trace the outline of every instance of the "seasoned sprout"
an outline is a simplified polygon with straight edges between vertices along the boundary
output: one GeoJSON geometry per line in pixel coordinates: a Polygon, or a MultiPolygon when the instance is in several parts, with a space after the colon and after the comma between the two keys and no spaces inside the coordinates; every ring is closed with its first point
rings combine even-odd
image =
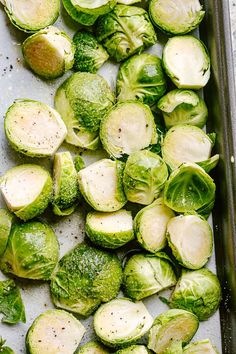
{"type": "Polygon", "coordinates": [[[62,0],[63,5],[68,14],[70,15],[73,20],[85,26],[92,26],[96,21],[98,17],[98,16],[85,13],[78,10],[77,9],[73,4],[71,0],[62,0]]]}
{"type": "Polygon", "coordinates": [[[157,102],[160,97],[162,97],[166,90],[166,81],[162,67],[161,60],[156,56],[145,53],[133,56],[122,64],[120,67],[117,79],[117,87],[118,101],[138,100],[150,106],[157,102]]]}
{"type": "Polygon", "coordinates": [[[138,52],[140,52],[146,47],[154,45],[157,40],[155,31],[151,23],[147,12],[143,9],[135,6],[117,5],[113,11],[99,18],[96,27],[98,40],[103,44],[112,58],[119,62],[129,57],[138,52]]]}
{"type": "Polygon", "coordinates": [[[109,301],[117,296],[122,280],[122,269],[121,264],[118,258],[115,254],[109,253],[84,244],[80,244],[61,259],[57,268],[52,277],[51,288],[51,292],[54,304],[58,307],[74,312],[83,316],[88,316],[93,313],[96,308],[103,302],[109,301]]]}
{"type": "Polygon", "coordinates": [[[122,347],[134,343],[148,332],[153,323],[153,319],[142,302],[134,302],[129,299],[123,298],[119,298],[109,302],[109,303],[102,305],[97,311],[94,316],[94,330],[99,339],[110,347],[122,347]]]}
{"type": "Polygon", "coordinates": [[[101,344],[94,341],[91,341],[80,347],[79,348],[77,352],[76,350],[76,354],[109,354],[109,351],[101,344]]]}
{"type": "Polygon", "coordinates": [[[130,347],[119,350],[114,354],[148,354],[151,352],[143,345],[134,345],[130,346],[130,347]]]}
{"type": "Polygon", "coordinates": [[[106,117],[102,120],[100,128],[100,137],[104,148],[112,157],[119,158],[125,155],[129,155],[134,152],[141,150],[147,147],[151,144],[155,144],[157,141],[157,136],[154,118],[149,107],[139,102],[125,102],[117,105],[110,110],[106,117]]]}
{"type": "Polygon", "coordinates": [[[204,17],[205,11],[202,10],[202,6],[198,0],[178,0],[173,2],[173,0],[150,0],[149,10],[150,16],[155,26],[166,32],[176,35],[177,34],[184,34],[189,32],[196,28],[200,23],[204,17]]]}
{"type": "Polygon", "coordinates": [[[9,235],[11,230],[13,218],[13,215],[10,213],[5,209],[0,209],[0,257],[1,257],[5,250],[7,245],[9,235]]]}
{"type": "Polygon", "coordinates": [[[15,354],[15,352],[10,348],[6,346],[5,345],[6,341],[1,338],[3,337],[0,337],[0,353],[5,354],[15,354]]]}
{"type": "Polygon", "coordinates": [[[97,0],[93,1],[89,0],[70,0],[72,5],[77,11],[94,16],[97,16],[105,14],[109,12],[113,9],[116,4],[117,0],[97,0]]]}
{"type": "Polygon", "coordinates": [[[212,178],[199,166],[195,164],[186,163],[182,165],[171,174],[168,180],[165,185],[164,194],[164,203],[169,207],[175,211],[182,213],[186,212],[197,211],[199,214],[204,215],[211,211],[213,207],[215,198],[215,191],[216,187],[214,182],[212,178]]]}
{"type": "Polygon", "coordinates": [[[142,254],[136,254],[131,257],[127,262],[124,269],[124,279],[123,281],[125,294],[130,298],[136,300],[140,300],[157,293],[163,290],[171,287],[176,284],[176,277],[172,267],[170,263],[165,259],[158,257],[158,255],[142,254]]]}
{"type": "Polygon", "coordinates": [[[199,270],[189,271],[184,271],[175,288],[171,296],[169,304],[171,308],[178,308],[187,310],[192,312],[198,317],[200,321],[206,320],[213,315],[218,308],[221,298],[221,287],[217,276],[207,269],[203,268],[199,270]]]}
{"type": "Polygon", "coordinates": [[[182,310],[175,310],[169,310],[163,313],[156,318],[150,331],[148,344],[148,348],[152,350],[158,354],[162,354],[166,353],[166,350],[171,346],[174,341],[182,341],[184,345],[190,341],[196,332],[198,328],[199,324],[198,319],[195,315],[190,312],[182,310]]]}
{"type": "Polygon", "coordinates": [[[41,102],[32,100],[18,100],[11,105],[6,114],[4,124],[6,137],[13,148],[23,154],[32,157],[44,157],[51,156],[55,153],[66,137],[67,131],[66,127],[59,113],[47,105],[41,102]]]}
{"type": "Polygon", "coordinates": [[[54,23],[57,19],[59,15],[60,7],[60,0],[36,0],[32,1],[18,0],[1,0],[4,6],[6,12],[10,20],[14,26],[23,31],[28,32],[35,32],[48,26],[54,23]]]}
{"type": "Polygon", "coordinates": [[[26,339],[26,347],[29,354],[55,353],[66,354],[74,354],[86,330],[82,324],[72,315],[64,311],[60,310],[48,310],[36,318],[30,328],[27,334],[26,339]]]}
{"type": "Polygon", "coordinates": [[[214,145],[210,137],[201,129],[197,127],[188,125],[179,125],[171,128],[167,133],[164,139],[162,146],[162,155],[164,160],[169,167],[173,170],[177,168],[181,165],[186,162],[194,162],[196,163],[205,161],[209,159],[211,154],[211,151],[214,145]]]}
{"type": "Polygon", "coordinates": [[[175,216],[174,212],[163,203],[163,198],[159,198],[151,204],[140,210],[137,214],[134,220],[134,231],[138,241],[143,248],[150,252],[155,253],[160,250],[164,248],[167,244],[166,235],[167,224],[169,220],[175,216]]]}
{"type": "Polygon", "coordinates": [[[133,239],[134,239],[133,226],[133,222],[131,212],[123,209],[112,213],[92,212],[88,213],[86,220],[86,233],[92,242],[93,242],[99,246],[106,248],[116,249],[124,245],[133,239]]]}
{"type": "Polygon", "coordinates": [[[18,277],[22,278],[40,280],[48,280],[50,277],[58,261],[59,247],[56,235],[50,226],[42,222],[36,221],[29,221],[31,222],[13,225],[9,238],[7,247],[0,261],[0,267],[3,272],[12,274],[18,277]]]}
{"type": "Polygon", "coordinates": [[[168,176],[168,170],[167,166],[161,157],[154,153],[147,150],[143,150],[134,153],[130,155],[127,161],[125,166],[123,179],[124,189],[126,195],[128,200],[132,202],[147,205],[153,202],[153,200],[157,198],[164,186],[167,180],[168,176]]]}
{"type": "Polygon", "coordinates": [[[210,59],[206,48],[202,42],[198,39],[192,36],[188,35],[189,36],[177,36],[169,39],[163,51],[163,65],[165,70],[167,74],[173,82],[178,88],[199,89],[206,85],[210,77],[210,59]]]}
{"type": "Polygon", "coordinates": [[[192,343],[188,345],[183,349],[183,353],[186,354],[217,354],[219,353],[216,348],[211,342],[209,339],[205,339],[197,342],[192,343]]]}
{"type": "Polygon", "coordinates": [[[167,228],[167,236],[169,245],[172,250],[173,254],[180,264],[187,268],[192,269],[199,269],[203,267],[207,262],[212,253],[213,243],[213,237],[211,228],[209,224],[206,220],[201,217],[197,215],[182,215],[171,219],[168,223],[167,228]]]}
{"type": "Polygon", "coordinates": [[[96,73],[98,69],[102,66],[109,56],[105,49],[100,45],[95,37],[91,33],[83,31],[79,31],[74,35],[73,40],[75,47],[75,55],[74,70],[76,71],[85,72],[96,73]]]}
{"type": "Polygon", "coordinates": [[[9,210],[13,212],[16,216],[25,221],[33,218],[43,213],[51,200],[52,194],[52,179],[48,172],[43,167],[32,164],[24,164],[12,168],[3,175],[0,180],[0,189],[9,210]]]}
{"type": "Polygon", "coordinates": [[[105,212],[113,212],[122,208],[126,203],[126,198],[123,191],[122,179],[123,171],[124,164],[119,161],[113,161],[109,159],[104,159],[99,161],[98,161],[87,167],[83,169],[78,173],[79,187],[82,194],[85,199],[95,210],[105,212]]]}
{"type": "Polygon", "coordinates": [[[53,26],[51,26],[38,32],[27,38],[24,42],[22,46],[22,50],[24,58],[27,63],[33,72],[46,79],[54,79],[63,75],[67,71],[72,68],[74,61],[74,47],[71,39],[67,35],[66,33],[53,26]]]}
{"type": "Polygon", "coordinates": [[[169,92],[158,101],[158,107],[162,112],[165,123],[166,128],[168,129],[174,126],[179,125],[187,124],[203,128],[206,122],[208,115],[208,111],[207,107],[205,103],[194,91],[181,89],[176,89],[169,92]]]}

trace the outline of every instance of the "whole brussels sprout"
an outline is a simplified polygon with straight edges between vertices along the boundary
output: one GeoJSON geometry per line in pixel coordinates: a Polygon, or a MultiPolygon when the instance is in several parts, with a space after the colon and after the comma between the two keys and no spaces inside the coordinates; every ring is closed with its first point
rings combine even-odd
{"type": "Polygon", "coordinates": [[[8,241],[6,249],[0,261],[0,268],[5,273],[9,273],[22,278],[40,280],[48,280],[50,277],[58,261],[59,253],[59,247],[57,238],[54,232],[49,225],[38,221],[31,221],[25,223],[13,225],[8,241]]]}
{"type": "Polygon", "coordinates": [[[148,53],[144,53],[139,55],[135,55],[127,60],[120,66],[117,79],[117,87],[118,101],[138,100],[150,106],[157,102],[160,97],[162,97],[166,90],[166,81],[164,73],[162,67],[161,60],[157,57],[148,53]]]}
{"type": "Polygon", "coordinates": [[[183,353],[184,354],[203,354],[201,353],[210,354],[219,354],[219,353],[215,346],[213,346],[213,345],[209,339],[205,339],[205,340],[198,341],[193,343],[191,343],[185,347],[184,346],[183,353]]]}
{"type": "Polygon", "coordinates": [[[216,275],[212,273],[209,269],[203,268],[199,270],[189,271],[184,271],[181,277],[178,281],[176,286],[172,294],[168,305],[172,308],[176,308],[183,309],[190,311],[198,317],[200,321],[206,320],[213,315],[218,308],[221,300],[221,287],[218,279],[216,275]]]}
{"type": "Polygon", "coordinates": [[[100,17],[98,20],[96,28],[98,41],[103,44],[112,58],[119,62],[129,57],[138,52],[141,52],[144,48],[155,44],[157,40],[155,31],[145,10],[141,8],[133,6],[121,5],[116,5],[112,12],[100,17]]]}

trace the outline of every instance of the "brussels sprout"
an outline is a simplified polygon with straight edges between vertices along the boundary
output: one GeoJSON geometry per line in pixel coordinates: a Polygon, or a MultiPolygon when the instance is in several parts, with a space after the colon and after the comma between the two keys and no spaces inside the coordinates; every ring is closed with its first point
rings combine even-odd
{"type": "Polygon", "coordinates": [[[153,319],[142,302],[134,302],[127,298],[117,298],[101,306],[94,315],[94,330],[99,339],[110,347],[122,347],[134,343],[148,332],[153,323],[153,319]]]}
{"type": "Polygon", "coordinates": [[[176,277],[171,265],[166,259],[160,258],[156,255],[144,254],[136,254],[131,257],[127,262],[124,269],[124,277],[123,282],[124,286],[125,294],[132,299],[136,300],[140,300],[147,297],[157,293],[163,290],[171,287],[176,284],[176,277]]]}
{"type": "Polygon", "coordinates": [[[0,353],[3,354],[15,354],[15,352],[10,348],[6,346],[5,347],[5,343],[6,341],[1,338],[3,337],[0,337],[0,353]]]}
{"type": "Polygon", "coordinates": [[[221,287],[217,276],[207,269],[203,268],[199,270],[189,271],[184,271],[175,288],[172,294],[170,299],[169,304],[171,308],[179,308],[187,310],[192,312],[198,317],[200,321],[206,320],[213,315],[218,308],[221,300],[221,287]]]}
{"type": "Polygon", "coordinates": [[[52,192],[52,179],[48,172],[43,167],[32,164],[23,164],[10,169],[0,178],[0,188],[6,203],[9,210],[13,212],[16,216],[25,221],[33,218],[43,213],[51,200],[52,192]]]}
{"type": "Polygon", "coordinates": [[[11,230],[13,217],[6,209],[0,209],[0,257],[1,257],[5,250],[7,245],[9,235],[11,230]]]}
{"type": "Polygon", "coordinates": [[[189,32],[196,28],[200,24],[206,12],[202,10],[202,6],[198,0],[178,0],[173,3],[173,0],[150,0],[149,10],[150,16],[155,26],[164,31],[175,35],[178,34],[184,34],[189,32]]]}
{"type": "Polygon", "coordinates": [[[6,114],[4,124],[6,137],[13,148],[23,154],[32,157],[44,157],[51,156],[55,153],[66,137],[67,131],[65,124],[59,114],[49,106],[41,102],[32,100],[16,100],[9,108],[6,114]]]}
{"type": "Polygon", "coordinates": [[[56,353],[65,354],[74,354],[86,330],[82,324],[72,315],[64,311],[60,310],[48,310],[36,318],[30,328],[27,334],[26,339],[26,346],[28,354],[40,354],[45,353],[58,354],[56,353]]]}
{"type": "Polygon", "coordinates": [[[211,228],[208,222],[201,217],[197,215],[181,215],[171,219],[168,223],[167,228],[167,237],[169,246],[172,250],[173,254],[180,264],[187,268],[192,269],[199,269],[203,267],[207,262],[212,253],[213,243],[213,237],[211,228]]]}
{"type": "Polygon", "coordinates": [[[167,222],[176,215],[174,213],[171,209],[164,205],[162,198],[159,198],[151,204],[140,210],[137,214],[134,220],[134,232],[137,239],[141,246],[145,249],[150,252],[155,253],[165,247],[167,242],[166,237],[167,222]]]}
{"type": "Polygon", "coordinates": [[[76,350],[76,354],[109,354],[109,352],[104,346],[99,343],[92,341],[90,342],[89,342],[79,348],[77,352],[76,350]]]}
{"type": "Polygon", "coordinates": [[[212,178],[199,166],[195,164],[191,163],[186,163],[182,165],[171,174],[168,180],[165,185],[164,194],[164,203],[173,210],[177,212],[186,212],[197,211],[200,215],[204,214],[213,208],[215,196],[215,191],[216,187],[214,182],[212,178]]]}
{"type": "Polygon", "coordinates": [[[29,37],[25,40],[22,46],[22,50],[24,58],[27,63],[33,72],[46,79],[54,79],[63,75],[67,71],[73,67],[74,59],[74,47],[71,39],[67,35],[66,33],[51,25],[50,27],[43,29],[29,37]]]}
{"type": "Polygon", "coordinates": [[[79,31],[74,35],[73,40],[75,47],[75,55],[74,70],[76,71],[85,72],[96,73],[97,71],[104,63],[109,57],[109,56],[105,49],[100,45],[95,37],[91,33],[83,31],[79,31]]]}
{"type": "Polygon", "coordinates": [[[208,115],[208,111],[207,107],[205,103],[194,91],[180,89],[176,89],[169,92],[158,101],[158,107],[162,112],[165,123],[165,125],[168,129],[174,126],[179,125],[187,124],[203,128],[206,122],[208,115]]]}
{"type": "Polygon", "coordinates": [[[48,26],[54,23],[57,19],[59,15],[60,7],[60,0],[36,0],[32,1],[18,0],[1,0],[4,6],[4,8],[10,20],[14,26],[23,31],[28,32],[35,32],[48,26]]]}
{"type": "Polygon", "coordinates": [[[123,191],[122,181],[123,169],[124,164],[119,161],[113,161],[109,159],[104,159],[94,163],[86,168],[82,169],[78,174],[79,185],[81,193],[85,199],[94,209],[98,211],[109,212],[113,212],[122,208],[126,203],[126,198],[123,191]]]}
{"type": "Polygon", "coordinates": [[[133,6],[121,5],[117,5],[112,12],[100,17],[96,25],[97,37],[106,49],[112,58],[119,62],[129,57],[138,52],[141,52],[146,47],[152,46],[156,43],[157,39],[155,31],[145,10],[141,8],[133,6]]]}
{"type": "Polygon", "coordinates": [[[198,39],[192,36],[188,35],[189,36],[177,36],[169,39],[163,50],[163,65],[166,72],[175,85],[179,88],[200,89],[206,85],[210,77],[210,59],[206,48],[203,43],[198,39]]]}
{"type": "Polygon", "coordinates": [[[132,345],[134,346],[130,346],[130,347],[119,350],[114,354],[148,354],[151,352],[143,345],[132,345]]]}
{"type": "Polygon", "coordinates": [[[184,354],[218,354],[218,352],[215,346],[214,347],[209,339],[205,339],[197,342],[192,343],[186,346],[183,351],[184,354]]]}
{"type": "Polygon", "coordinates": [[[123,179],[124,189],[127,199],[132,202],[147,205],[153,202],[154,199],[158,197],[166,182],[168,177],[168,170],[167,166],[161,157],[154,153],[147,150],[143,150],[134,153],[130,155],[127,161],[125,166],[123,179]]]}
{"type": "Polygon", "coordinates": [[[147,147],[151,144],[155,144],[157,141],[157,136],[154,118],[149,107],[139,102],[127,102],[116,105],[101,122],[100,131],[100,137],[104,148],[112,157],[119,158],[125,155],[129,155],[134,152],[141,150],[147,147]]]}
{"type": "Polygon", "coordinates": [[[55,155],[54,162],[54,184],[53,207],[53,212],[57,215],[70,215],[75,209],[77,200],[80,195],[78,185],[77,176],[77,172],[70,152],[60,152],[55,155]]]}
{"type": "Polygon", "coordinates": [[[171,346],[173,341],[182,341],[184,345],[190,341],[196,332],[198,328],[199,324],[198,319],[195,315],[190,312],[182,310],[168,310],[160,315],[155,319],[149,335],[148,348],[152,350],[158,354],[164,354],[169,347],[171,346]]]}
{"type": "Polygon", "coordinates": [[[62,0],[63,5],[68,14],[70,15],[73,20],[85,26],[92,26],[96,21],[98,17],[98,16],[85,13],[77,10],[75,6],[73,5],[71,0],[62,0]]]}
{"type": "Polygon", "coordinates": [[[217,166],[220,157],[219,154],[217,154],[208,159],[204,161],[198,163],[198,165],[204,169],[206,173],[207,172],[208,173],[217,166]]]}
{"type": "Polygon", "coordinates": [[[122,269],[120,261],[116,255],[88,246],[84,244],[80,244],[75,248],[64,256],[60,261],[57,269],[52,276],[51,291],[54,303],[58,307],[63,308],[84,316],[89,316],[102,302],[106,302],[117,296],[122,280],[122,269]]]}
{"type": "Polygon", "coordinates": [[[189,125],[178,125],[171,128],[167,133],[164,139],[162,146],[162,155],[164,160],[169,167],[173,170],[179,167],[182,163],[189,162],[196,162],[196,163],[205,161],[210,158],[211,152],[213,145],[212,141],[208,135],[201,129],[197,127],[189,125]]]}
{"type": "Polygon", "coordinates": [[[8,242],[7,247],[0,261],[0,267],[3,272],[13,274],[18,277],[22,278],[40,280],[48,280],[50,277],[58,261],[59,253],[59,247],[57,238],[54,232],[50,226],[42,222],[36,221],[31,221],[25,223],[13,225],[8,242]]]}
{"type": "Polygon", "coordinates": [[[80,155],[78,155],[74,157],[74,165],[77,172],[78,172],[82,169],[85,168],[85,163],[83,159],[80,155]]]}
{"type": "Polygon", "coordinates": [[[91,241],[101,247],[114,249],[118,248],[122,246],[133,239],[134,239],[132,214],[130,213],[132,212],[122,209],[121,210],[111,213],[92,212],[88,213],[86,220],[86,232],[91,241]]]}
{"type": "Polygon", "coordinates": [[[166,81],[162,67],[161,61],[158,57],[151,55],[147,53],[142,54],[133,56],[121,65],[118,73],[117,82],[117,87],[118,101],[137,100],[149,105],[152,105],[157,102],[160,97],[162,97],[166,90],[166,81]]]}
{"type": "Polygon", "coordinates": [[[97,16],[105,14],[109,12],[113,9],[116,4],[117,0],[94,0],[70,0],[72,5],[76,10],[85,14],[94,15],[92,16],[97,16]]]}
{"type": "Polygon", "coordinates": [[[182,341],[173,341],[170,346],[169,346],[167,350],[164,351],[164,354],[183,354],[182,341]]]}

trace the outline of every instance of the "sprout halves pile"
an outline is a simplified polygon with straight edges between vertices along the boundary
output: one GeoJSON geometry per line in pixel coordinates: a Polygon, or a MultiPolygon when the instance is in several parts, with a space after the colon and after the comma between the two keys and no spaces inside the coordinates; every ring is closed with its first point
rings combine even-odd
{"type": "MultiPolygon", "coordinates": [[[[20,30],[31,33],[22,45],[23,58],[30,69],[45,80],[60,77],[72,67],[74,71],[55,91],[55,109],[39,101],[18,97],[6,111],[4,127],[7,139],[14,150],[31,158],[28,163],[13,167],[0,177],[0,189],[8,210],[0,209],[0,268],[3,274],[17,278],[0,282],[0,311],[4,314],[3,321],[13,324],[26,321],[24,306],[17,283],[18,278],[49,282],[52,301],[56,308],[47,311],[35,319],[28,331],[26,338],[27,352],[33,354],[107,354],[145,354],[218,353],[210,339],[190,343],[200,324],[214,314],[221,300],[221,289],[218,277],[205,267],[213,250],[213,234],[207,219],[214,205],[216,186],[209,173],[217,164],[220,156],[211,154],[217,136],[213,133],[207,134],[203,130],[208,114],[206,104],[197,91],[206,85],[210,76],[210,59],[205,45],[190,32],[199,25],[204,16],[204,11],[198,0],[175,0],[175,7],[172,0],[152,0],[146,3],[146,10],[133,0],[63,0],[64,8],[73,19],[82,26],[72,39],[63,31],[52,25],[59,15],[59,0],[2,0],[5,10],[13,25],[20,30]],[[85,241],[68,252],[59,261],[59,245],[56,234],[46,221],[48,207],[58,218],[70,215],[78,208],[85,210],[85,241]],[[152,303],[159,315],[154,319],[142,300],[170,287],[172,291],[164,314],[157,310],[161,300],[155,295],[152,303]],[[115,92],[97,71],[109,59],[116,63],[120,63],[115,92]],[[96,340],[80,345],[86,329],[78,319],[92,315],[96,340]],[[164,47],[162,58],[154,54],[142,53],[145,49],[157,43],[161,31],[169,36],[164,47]],[[102,159],[86,165],[81,156],[84,150],[105,150],[102,159]],[[51,173],[39,164],[40,158],[51,157],[53,166],[51,173]],[[34,219],[42,214],[42,219],[34,219]]],[[[0,339],[0,353],[15,353],[0,339]]]]}

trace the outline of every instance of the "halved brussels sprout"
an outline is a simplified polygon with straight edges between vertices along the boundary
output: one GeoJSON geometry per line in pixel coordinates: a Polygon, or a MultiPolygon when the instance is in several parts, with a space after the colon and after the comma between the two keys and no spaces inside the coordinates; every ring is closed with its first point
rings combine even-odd
{"type": "Polygon", "coordinates": [[[105,14],[109,12],[113,9],[116,4],[117,0],[70,0],[72,5],[79,11],[83,13],[95,16],[99,16],[105,14]]]}
{"type": "Polygon", "coordinates": [[[0,209],[0,257],[1,257],[5,250],[7,245],[9,235],[11,230],[13,218],[13,215],[10,213],[5,209],[0,209]]]}
{"type": "Polygon", "coordinates": [[[139,102],[126,102],[118,104],[109,111],[106,117],[102,120],[100,128],[100,137],[104,148],[112,157],[119,158],[123,155],[129,155],[134,152],[141,150],[147,147],[151,144],[155,144],[157,141],[157,136],[154,118],[149,107],[139,102]]]}
{"type": "Polygon", "coordinates": [[[141,2],[141,0],[118,0],[117,2],[118,4],[129,5],[136,3],[141,2]]]}
{"type": "Polygon", "coordinates": [[[10,348],[6,346],[5,345],[6,341],[1,338],[3,337],[0,337],[0,353],[5,354],[15,354],[15,352],[10,348]]]}
{"type": "Polygon", "coordinates": [[[198,0],[175,0],[173,3],[173,0],[150,0],[149,10],[150,16],[154,24],[159,28],[164,31],[175,35],[178,34],[184,34],[189,32],[196,28],[200,24],[206,12],[202,10],[202,6],[198,0]]]}
{"type": "Polygon", "coordinates": [[[192,313],[187,311],[181,310],[168,310],[160,315],[155,319],[149,335],[148,348],[152,350],[158,354],[164,354],[167,349],[171,346],[174,341],[182,341],[184,345],[190,341],[196,332],[198,328],[199,324],[198,318],[192,313]]]}
{"type": "Polygon", "coordinates": [[[79,348],[76,352],[76,354],[109,354],[109,351],[102,345],[101,344],[94,341],[91,341],[80,347],[79,348]]]}
{"type": "Polygon", "coordinates": [[[109,159],[104,159],[99,161],[98,161],[83,169],[78,173],[78,177],[80,190],[83,196],[88,203],[97,211],[110,212],[116,211],[122,208],[126,204],[127,200],[124,194],[123,190],[122,179],[124,164],[119,161],[113,161],[109,159]]]}
{"type": "Polygon", "coordinates": [[[212,253],[213,243],[213,239],[212,230],[209,224],[206,220],[201,217],[197,215],[181,215],[171,219],[168,223],[167,228],[167,237],[169,246],[172,250],[173,254],[180,264],[187,268],[192,269],[199,269],[203,267],[207,262],[212,253]]]}
{"type": "Polygon", "coordinates": [[[88,316],[96,310],[101,303],[109,301],[117,296],[122,280],[122,270],[121,263],[116,255],[84,244],[80,244],[64,256],[59,262],[58,267],[52,276],[51,287],[51,292],[53,301],[56,306],[84,316],[88,316]]]}
{"type": "Polygon", "coordinates": [[[6,12],[10,20],[14,26],[23,31],[28,32],[35,32],[48,26],[54,23],[57,19],[59,15],[60,7],[60,0],[35,0],[31,1],[19,0],[1,0],[4,6],[6,12]]]}
{"type": "Polygon", "coordinates": [[[50,277],[58,261],[59,251],[59,247],[57,238],[54,232],[50,226],[44,223],[37,221],[32,221],[13,225],[5,252],[1,258],[0,267],[3,272],[12,274],[18,277],[22,278],[40,280],[48,280],[50,277]]]}
{"type": "Polygon", "coordinates": [[[22,50],[24,58],[27,63],[33,72],[46,79],[54,79],[63,75],[67,71],[73,67],[74,59],[74,48],[72,40],[68,37],[66,33],[53,26],[51,26],[38,32],[27,38],[24,42],[22,46],[22,50]]]}
{"type": "Polygon", "coordinates": [[[206,48],[203,43],[198,39],[192,36],[188,35],[189,36],[177,36],[169,39],[163,50],[163,65],[166,72],[175,85],[179,88],[200,89],[206,85],[210,77],[210,59],[206,48]]]}
{"type": "Polygon", "coordinates": [[[54,162],[53,172],[54,176],[54,183],[53,206],[53,212],[57,215],[63,216],[64,215],[70,215],[74,211],[77,204],[77,200],[80,195],[78,186],[77,173],[72,157],[70,152],[60,152],[55,155],[54,162]]]}
{"type": "Polygon", "coordinates": [[[26,347],[29,354],[36,354],[49,353],[54,354],[58,353],[63,354],[74,354],[86,330],[82,324],[72,315],[62,310],[48,310],[36,318],[30,328],[27,334],[26,339],[26,347]]]}
{"type": "Polygon", "coordinates": [[[160,250],[164,248],[167,244],[166,235],[167,224],[169,220],[175,216],[174,212],[163,203],[163,198],[159,198],[151,204],[140,210],[137,214],[134,220],[134,231],[138,241],[143,248],[150,252],[155,253],[160,250]]]}
{"type": "Polygon", "coordinates": [[[183,349],[183,353],[186,354],[217,354],[219,353],[216,348],[211,342],[209,339],[205,339],[197,342],[192,343],[188,345],[183,349]]]}
{"type": "Polygon", "coordinates": [[[153,105],[165,93],[167,85],[164,73],[162,67],[161,60],[156,56],[146,53],[141,54],[133,56],[122,64],[119,69],[117,80],[117,87],[118,101],[138,100],[144,103],[149,105],[153,105]]]}
{"type": "Polygon", "coordinates": [[[168,170],[167,166],[161,157],[156,154],[152,152],[147,150],[143,150],[134,153],[130,155],[126,163],[124,171],[123,180],[124,189],[127,199],[132,202],[147,205],[153,202],[153,200],[157,198],[164,186],[168,178],[168,170]]]}
{"type": "Polygon", "coordinates": [[[85,13],[77,10],[75,6],[73,5],[71,0],[62,0],[63,5],[68,14],[70,15],[73,20],[85,26],[92,26],[96,21],[98,17],[98,16],[90,14],[85,13]]]}
{"type": "Polygon", "coordinates": [[[9,210],[13,212],[16,216],[25,221],[33,218],[43,213],[51,200],[52,194],[52,179],[48,172],[43,167],[32,164],[24,164],[12,168],[3,175],[0,180],[0,189],[9,210]]]}
{"type": "Polygon", "coordinates": [[[129,57],[138,52],[140,52],[146,47],[154,45],[157,40],[156,34],[147,12],[143,9],[135,6],[117,5],[112,12],[100,17],[96,25],[97,38],[103,45],[105,47],[112,58],[119,62],[129,57]]]}
{"type": "Polygon", "coordinates": [[[186,212],[197,211],[200,215],[204,215],[211,211],[214,205],[215,195],[215,191],[216,187],[213,180],[201,167],[196,164],[190,163],[184,163],[184,164],[174,171],[173,171],[165,185],[164,194],[164,203],[169,207],[175,211],[182,213],[186,212]]]}
{"type": "Polygon", "coordinates": [[[183,352],[182,341],[173,341],[169,347],[165,350],[163,354],[183,354],[183,352]]]}
{"type": "Polygon", "coordinates": [[[189,125],[178,125],[171,128],[167,133],[162,144],[162,155],[164,160],[169,167],[173,170],[177,168],[184,163],[191,162],[199,163],[208,160],[210,157],[213,146],[214,145],[210,137],[201,129],[197,127],[189,125]]]}
{"type": "Polygon", "coordinates": [[[83,31],[79,31],[74,35],[73,40],[75,47],[75,55],[74,70],[76,71],[85,72],[96,73],[97,71],[104,63],[109,57],[109,56],[105,49],[100,45],[95,37],[91,33],[83,31]]]}
{"type": "Polygon", "coordinates": [[[187,124],[203,128],[206,122],[208,115],[208,111],[207,107],[205,103],[194,91],[180,89],[176,89],[169,92],[164,96],[160,99],[157,106],[162,112],[163,117],[165,122],[165,125],[168,129],[174,126],[179,125],[187,124]]]}
{"type": "Polygon", "coordinates": [[[67,131],[66,127],[58,112],[53,109],[49,106],[41,102],[27,99],[28,100],[17,100],[10,106],[6,114],[4,123],[5,133],[9,142],[14,149],[25,155],[33,157],[44,157],[51,156],[55,153],[66,137],[67,131]]]}
{"type": "Polygon", "coordinates": [[[148,354],[151,352],[143,345],[135,345],[116,351],[115,354],[148,354]]]}
{"type": "Polygon", "coordinates": [[[117,298],[101,306],[94,315],[94,330],[99,339],[110,347],[122,347],[134,343],[148,332],[153,323],[153,319],[142,302],[134,302],[127,298],[117,298]]]}
{"type": "Polygon", "coordinates": [[[171,287],[175,285],[177,281],[175,274],[171,265],[166,259],[161,258],[157,255],[143,254],[136,254],[129,259],[125,265],[123,279],[124,290],[126,295],[130,298],[136,300],[140,300],[157,293],[163,290],[171,287]]]}
{"type": "Polygon", "coordinates": [[[92,242],[102,247],[107,248],[115,249],[120,247],[134,239],[132,214],[131,212],[123,209],[112,213],[92,212],[88,213],[86,220],[86,226],[85,224],[86,233],[92,242]]]}
{"type": "Polygon", "coordinates": [[[168,305],[172,308],[178,308],[187,310],[193,313],[198,317],[200,321],[206,320],[213,315],[218,308],[221,300],[221,287],[218,279],[216,275],[212,273],[209,269],[201,268],[203,269],[191,271],[184,271],[175,288],[172,294],[168,305]]]}

